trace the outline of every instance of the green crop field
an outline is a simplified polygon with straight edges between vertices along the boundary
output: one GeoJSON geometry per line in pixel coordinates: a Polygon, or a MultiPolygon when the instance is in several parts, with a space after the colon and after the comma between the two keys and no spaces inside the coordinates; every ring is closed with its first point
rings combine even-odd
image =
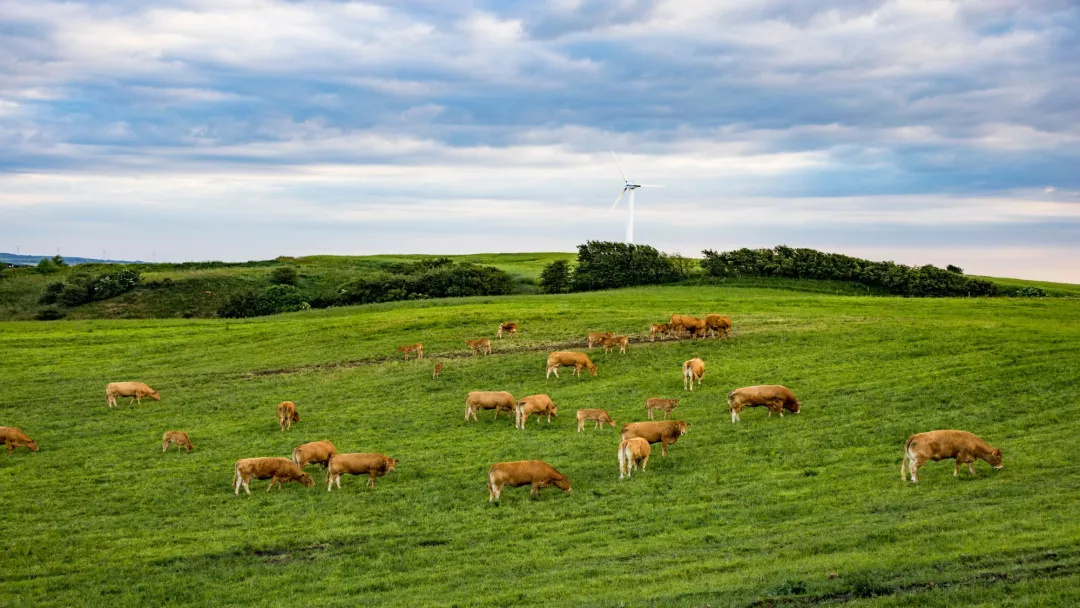
{"type": "Polygon", "coordinates": [[[911,299],[780,289],[773,286],[710,285],[645,288],[556,296],[533,295],[413,302],[321,310],[247,320],[84,320],[0,323],[0,425],[18,426],[38,441],[42,451],[0,454],[0,606],[310,605],[315,606],[791,606],[844,603],[861,606],[1080,605],[1080,474],[1076,465],[1080,433],[1080,305],[1071,298],[911,299]],[[253,496],[234,496],[230,482],[236,458],[287,455],[301,442],[330,439],[341,452],[380,451],[400,459],[398,468],[369,490],[357,476],[343,479],[343,490],[327,493],[322,469],[310,467],[319,485],[264,492],[267,482],[252,482],[253,496]],[[575,431],[576,408],[603,407],[620,423],[644,419],[646,397],[681,397],[674,415],[692,426],[664,458],[656,445],[646,472],[618,481],[616,429],[575,431]],[[1004,470],[977,463],[977,475],[953,479],[951,461],[927,464],[917,485],[900,482],[901,446],[911,433],[944,428],[968,429],[1004,451],[1004,470]],[[508,390],[516,396],[548,392],[559,406],[558,419],[517,432],[508,418],[464,422],[464,395],[471,390],[508,390]],[[507,489],[497,507],[487,501],[486,470],[496,461],[543,458],[572,479],[572,494],[548,488],[532,501],[527,488],[507,489]],[[544,355],[552,348],[582,348],[586,332],[606,329],[638,336],[626,355],[592,351],[600,375],[544,379],[544,355]],[[802,399],[803,414],[770,419],[757,407],[731,425],[725,395],[732,387],[784,383],[802,399]],[[727,313],[736,323],[732,338],[649,343],[641,335],[673,313],[727,313]],[[109,410],[103,387],[117,380],[142,380],[160,391],[163,399],[109,410]],[[490,336],[504,319],[521,323],[522,336],[494,341],[492,356],[466,357],[463,339],[490,336]],[[698,355],[708,366],[700,391],[683,392],[679,365],[698,355]],[[159,450],[165,430],[187,430],[198,448],[190,454],[159,450]],[[278,430],[274,406],[286,399],[295,401],[303,417],[288,433],[278,430]],[[424,342],[425,360],[402,362],[395,345],[424,342]],[[447,363],[441,379],[430,378],[435,360],[447,363]]]}

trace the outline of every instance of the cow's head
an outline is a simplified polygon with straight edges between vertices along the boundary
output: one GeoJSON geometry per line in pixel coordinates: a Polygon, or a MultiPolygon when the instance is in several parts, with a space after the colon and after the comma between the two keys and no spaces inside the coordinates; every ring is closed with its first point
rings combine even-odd
{"type": "Polygon", "coordinates": [[[297,410],[293,410],[292,415],[292,421],[295,422],[299,422],[300,420],[300,416],[298,411],[297,410]]]}
{"type": "Polygon", "coordinates": [[[557,416],[558,409],[557,405],[553,403],[550,411],[552,416],[557,416]]]}
{"type": "Polygon", "coordinates": [[[572,492],[571,482],[568,477],[563,476],[561,479],[554,480],[554,484],[559,488],[564,491],[568,493],[572,492]]]}
{"type": "Polygon", "coordinates": [[[797,400],[795,400],[794,405],[791,409],[792,413],[799,414],[801,410],[801,402],[797,400]]]}
{"type": "Polygon", "coordinates": [[[1001,449],[996,449],[988,456],[987,461],[993,468],[998,470],[1003,469],[1003,455],[1001,449]]]}
{"type": "Polygon", "coordinates": [[[673,408],[679,405],[680,401],[679,399],[673,399],[675,400],[671,400],[671,407],[673,408]]]}
{"type": "Polygon", "coordinates": [[[149,396],[155,400],[156,401],[160,401],[161,398],[159,392],[155,390],[151,392],[149,396]]]}
{"type": "Polygon", "coordinates": [[[686,434],[690,425],[690,424],[684,421],[679,421],[675,423],[675,427],[678,436],[686,434]]]}
{"type": "Polygon", "coordinates": [[[387,473],[395,471],[398,460],[396,459],[387,457],[385,461],[386,463],[386,471],[387,473]]]}
{"type": "Polygon", "coordinates": [[[299,480],[302,484],[308,487],[314,487],[315,483],[311,475],[305,472],[300,476],[299,480]]]}
{"type": "Polygon", "coordinates": [[[592,376],[597,376],[598,372],[598,367],[594,364],[589,365],[589,370],[592,376]]]}
{"type": "Polygon", "coordinates": [[[34,452],[38,452],[39,451],[39,447],[36,442],[36,441],[31,440],[31,441],[26,444],[26,445],[30,450],[34,452]]]}

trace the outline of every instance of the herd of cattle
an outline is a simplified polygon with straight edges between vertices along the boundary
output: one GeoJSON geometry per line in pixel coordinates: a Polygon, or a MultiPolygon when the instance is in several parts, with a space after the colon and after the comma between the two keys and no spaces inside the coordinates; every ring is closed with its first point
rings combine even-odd
{"type": "MultiPolygon", "coordinates": [[[[238,496],[241,486],[250,495],[250,479],[271,480],[267,491],[292,480],[312,488],[316,483],[303,467],[317,463],[326,468],[327,491],[341,487],[341,475],[369,475],[367,486],[374,488],[376,478],[394,471],[399,461],[380,453],[339,453],[331,441],[316,441],[295,447],[290,458],[278,457],[245,458],[234,462],[233,489],[238,496]]],[[[964,431],[942,430],[911,435],[904,444],[900,479],[917,482],[917,470],[928,461],[955,459],[954,477],[964,463],[974,475],[973,463],[981,458],[997,470],[1003,468],[1002,453],[975,435],[964,431]]],[[[621,429],[617,454],[620,480],[639,468],[644,471],[650,456],[651,444],[661,443],[662,455],[691,427],[686,421],[667,419],[679,403],[678,399],[648,398],[645,407],[649,421],[626,423],[621,429]],[[665,412],[663,421],[653,420],[656,409],[665,412]]],[[[479,410],[495,410],[495,420],[503,412],[514,416],[515,428],[525,430],[526,422],[534,415],[539,423],[545,416],[549,425],[559,408],[546,393],[515,399],[511,393],[499,391],[472,391],[465,397],[465,421],[476,421],[479,410]]],[[[571,493],[571,480],[544,461],[534,460],[496,463],[488,470],[489,501],[498,501],[504,487],[531,486],[532,497],[542,488],[553,486],[571,493]]],[[[758,385],[731,390],[727,397],[732,424],[741,421],[740,415],[747,407],[764,407],[783,418],[785,410],[799,415],[802,405],[791,390],[781,385],[758,385]]],[[[667,323],[651,325],[650,336],[653,341],[688,333],[690,337],[729,337],[733,322],[726,316],[711,314],[702,319],[676,313],[667,323]]],[[[130,398],[128,405],[146,398],[160,401],[160,394],[143,382],[113,382],[106,386],[107,405],[116,408],[118,398],[130,398]]],[[[545,378],[558,373],[558,367],[572,367],[578,377],[584,369],[597,376],[597,367],[585,353],[561,351],[548,354],[545,378]]],[[[605,331],[587,335],[587,348],[602,344],[606,353],[617,347],[625,354],[630,337],[605,331]]],[[[0,436],[11,455],[17,446],[39,451],[37,443],[17,427],[0,427],[0,436]]],[[[613,419],[604,409],[579,409],[576,414],[578,432],[582,432],[587,422],[594,422],[594,430],[607,425],[617,428],[613,419]]],[[[683,390],[693,391],[695,383],[700,387],[706,363],[698,357],[682,363],[683,390]]],[[[277,406],[277,419],[282,432],[290,430],[293,423],[300,421],[300,414],[292,401],[285,401],[277,406]]],[[[173,445],[190,453],[196,447],[184,431],[165,431],[162,440],[162,453],[173,445]]],[[[492,352],[489,338],[465,341],[474,354],[492,352]]],[[[498,326],[497,338],[518,334],[518,324],[506,321],[498,326]]],[[[407,358],[411,352],[423,358],[423,343],[397,347],[407,358]]],[[[445,366],[437,361],[432,377],[437,378],[445,366]]]]}

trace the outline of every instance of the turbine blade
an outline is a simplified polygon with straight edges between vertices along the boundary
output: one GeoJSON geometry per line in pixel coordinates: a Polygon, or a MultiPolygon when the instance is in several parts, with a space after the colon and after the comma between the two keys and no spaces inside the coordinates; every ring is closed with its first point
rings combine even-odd
{"type": "Polygon", "coordinates": [[[641,187],[660,188],[667,187],[664,185],[646,184],[642,184],[638,186],[641,187]]]}
{"type": "Polygon", "coordinates": [[[616,207],[623,196],[626,193],[627,189],[623,188],[620,193],[618,197],[615,200],[613,205],[612,206],[611,211],[613,211],[616,207]]]}
{"type": "Polygon", "coordinates": [[[611,154],[625,182],[630,182],[626,175],[613,150],[612,149],[611,154]]]}

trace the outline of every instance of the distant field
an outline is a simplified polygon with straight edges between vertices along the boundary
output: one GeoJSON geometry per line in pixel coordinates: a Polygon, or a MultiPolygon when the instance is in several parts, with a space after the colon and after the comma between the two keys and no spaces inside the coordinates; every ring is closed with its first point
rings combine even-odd
{"type": "MultiPolygon", "coordinates": [[[[560,296],[532,295],[400,303],[304,312],[244,321],[171,319],[0,323],[0,425],[17,425],[40,442],[41,452],[1,455],[0,605],[681,606],[801,606],[842,603],[861,606],[1055,606],[1080,604],[1080,480],[1075,455],[1080,426],[1080,306],[1075,299],[920,299],[835,295],[825,283],[799,290],[720,285],[622,290],[560,296]],[[230,483],[234,459],[288,454],[298,443],[329,438],[343,451],[382,451],[400,459],[399,469],[368,490],[361,478],[343,479],[344,490],[327,494],[321,468],[308,468],[321,485],[264,492],[267,482],[253,483],[253,496],[234,497],[230,483]],[[544,379],[544,355],[601,328],[640,335],[670,312],[730,314],[737,330],[733,339],[635,343],[626,356],[593,351],[599,377],[544,379]],[[664,459],[655,451],[647,472],[617,481],[615,429],[575,433],[575,409],[605,407],[619,423],[644,419],[644,400],[652,395],[682,398],[674,414],[693,426],[664,459]],[[951,461],[926,465],[916,486],[899,482],[901,444],[909,434],[937,428],[967,428],[1005,451],[1005,470],[996,472],[980,461],[977,476],[953,479],[951,461]],[[468,390],[507,390],[518,396],[546,391],[561,407],[556,421],[515,432],[509,419],[463,422],[463,397],[468,390]],[[486,470],[494,461],[544,458],[572,479],[573,493],[545,490],[532,502],[527,488],[507,489],[499,506],[487,504],[486,470]],[[802,398],[804,414],[777,419],[753,409],[730,425],[724,396],[735,386],[784,383],[802,398]],[[107,380],[144,380],[161,391],[163,401],[108,410],[103,392],[107,380]],[[466,357],[463,339],[491,335],[502,320],[517,320],[525,333],[494,343],[495,355],[466,357]],[[695,355],[709,365],[700,392],[683,393],[678,366],[695,355]],[[159,452],[163,430],[187,430],[198,447],[191,455],[159,452]],[[278,431],[273,408],[285,398],[297,403],[303,418],[288,434],[278,431]],[[400,360],[393,347],[420,340],[429,354],[422,362],[400,360]],[[448,367],[435,382],[430,367],[441,358],[448,367]]],[[[543,262],[521,258],[522,273],[543,262]]]]}

